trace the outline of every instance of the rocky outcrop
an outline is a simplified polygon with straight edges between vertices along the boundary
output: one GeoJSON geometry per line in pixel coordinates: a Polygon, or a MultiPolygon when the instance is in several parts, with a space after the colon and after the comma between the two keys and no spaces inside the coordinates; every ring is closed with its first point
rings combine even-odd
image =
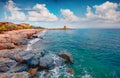
{"type": "Polygon", "coordinates": [[[14,49],[15,47],[16,46],[12,43],[0,43],[0,50],[5,49],[14,49]]]}
{"type": "Polygon", "coordinates": [[[70,53],[65,52],[61,52],[58,54],[61,58],[65,59],[65,61],[69,63],[73,63],[73,59],[70,53]]]}

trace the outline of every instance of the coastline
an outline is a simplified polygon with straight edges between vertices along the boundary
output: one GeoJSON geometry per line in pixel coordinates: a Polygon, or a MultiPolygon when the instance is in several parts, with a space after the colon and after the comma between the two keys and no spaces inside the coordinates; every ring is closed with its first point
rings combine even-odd
{"type": "MultiPolygon", "coordinates": [[[[63,64],[64,63],[68,62],[69,64],[73,64],[73,60],[72,55],[66,52],[61,52],[58,54],[50,53],[43,49],[41,50],[37,49],[33,49],[30,47],[36,43],[41,39],[42,40],[44,35],[46,31],[45,29],[39,30],[31,29],[33,30],[29,30],[29,34],[28,32],[24,32],[25,33],[24,35],[25,35],[24,38],[23,35],[22,36],[18,38],[18,40],[22,38],[23,39],[27,39],[27,43],[25,44],[21,43],[17,44],[18,45],[17,46],[13,48],[9,48],[0,50],[0,78],[35,78],[33,77],[38,78],[37,76],[44,78],[45,78],[51,75],[52,77],[52,74],[57,75],[53,72],[51,71],[56,71],[57,73],[56,69],[60,69],[63,64]],[[25,34],[27,33],[27,35],[26,35],[25,34]],[[40,75],[41,72],[41,76],[40,76],[40,75]],[[30,32],[31,31],[33,32],[30,32]]],[[[67,71],[69,74],[69,76],[73,76],[74,75],[74,71],[70,68],[68,68],[67,71]]],[[[22,33],[18,33],[20,31],[14,31],[16,32],[19,34],[21,34],[22,33]]],[[[11,38],[11,36],[8,36],[7,34],[7,38],[11,38]]],[[[6,35],[2,37],[6,38],[6,35]]],[[[10,33],[12,34],[13,31],[12,31],[10,33]]],[[[9,32],[7,32],[4,34],[8,33],[9,32]]],[[[12,43],[12,44],[17,45],[13,43],[12,43]]],[[[21,31],[23,31],[22,29],[21,31]]],[[[2,38],[1,36],[0,38],[2,38]]],[[[4,41],[3,43],[5,43],[4,41]]],[[[14,35],[15,37],[15,34],[14,35]]]]}
{"type": "Polygon", "coordinates": [[[22,49],[22,46],[24,50],[27,45],[29,40],[33,38],[37,37],[37,33],[41,32],[44,30],[42,29],[23,29],[21,30],[14,30],[5,32],[2,34],[0,34],[0,50],[8,49],[8,50],[12,49],[10,50],[20,48],[22,49]]]}

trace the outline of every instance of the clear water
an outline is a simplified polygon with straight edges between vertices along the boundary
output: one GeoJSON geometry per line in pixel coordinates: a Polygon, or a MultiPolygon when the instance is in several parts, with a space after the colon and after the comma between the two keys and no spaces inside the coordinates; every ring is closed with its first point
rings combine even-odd
{"type": "MultiPolygon", "coordinates": [[[[80,29],[78,30],[48,30],[44,36],[44,41],[40,41],[35,44],[35,48],[37,44],[37,46],[38,48],[43,47],[47,50],[51,52],[52,53],[56,53],[56,54],[62,51],[66,51],[71,53],[74,59],[74,64],[67,66],[69,68],[73,68],[73,69],[75,73],[74,78],[120,78],[120,29],[80,29]],[[41,44],[42,42],[42,46],[41,44]]],[[[64,77],[59,77],[62,78],[64,77]]]]}

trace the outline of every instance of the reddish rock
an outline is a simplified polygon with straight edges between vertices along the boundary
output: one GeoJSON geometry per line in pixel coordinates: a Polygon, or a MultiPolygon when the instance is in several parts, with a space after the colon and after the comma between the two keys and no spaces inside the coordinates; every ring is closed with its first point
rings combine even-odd
{"type": "Polygon", "coordinates": [[[74,72],[72,68],[69,68],[68,70],[68,74],[69,73],[72,75],[74,75],[74,72]]]}
{"type": "Polygon", "coordinates": [[[0,43],[0,50],[5,49],[11,49],[15,48],[15,45],[12,43],[0,43]]]}
{"type": "Polygon", "coordinates": [[[27,71],[32,75],[30,76],[35,76],[37,72],[38,68],[31,68],[27,71]]]}

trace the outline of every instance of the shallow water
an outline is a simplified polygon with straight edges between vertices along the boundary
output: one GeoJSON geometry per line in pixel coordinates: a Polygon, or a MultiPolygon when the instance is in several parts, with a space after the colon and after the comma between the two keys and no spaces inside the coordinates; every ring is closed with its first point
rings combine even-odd
{"type": "MultiPolygon", "coordinates": [[[[71,53],[74,59],[74,64],[66,66],[66,68],[73,68],[75,72],[75,76],[72,78],[120,78],[120,29],[80,29],[78,30],[48,30],[44,36],[42,41],[38,41],[33,47],[34,48],[43,48],[48,51],[52,53],[56,53],[56,54],[62,51],[66,51],[71,53]]],[[[58,78],[68,78],[66,77],[58,76],[60,77],[58,78]]],[[[60,71],[59,71],[59,73],[64,73],[60,71]]]]}

